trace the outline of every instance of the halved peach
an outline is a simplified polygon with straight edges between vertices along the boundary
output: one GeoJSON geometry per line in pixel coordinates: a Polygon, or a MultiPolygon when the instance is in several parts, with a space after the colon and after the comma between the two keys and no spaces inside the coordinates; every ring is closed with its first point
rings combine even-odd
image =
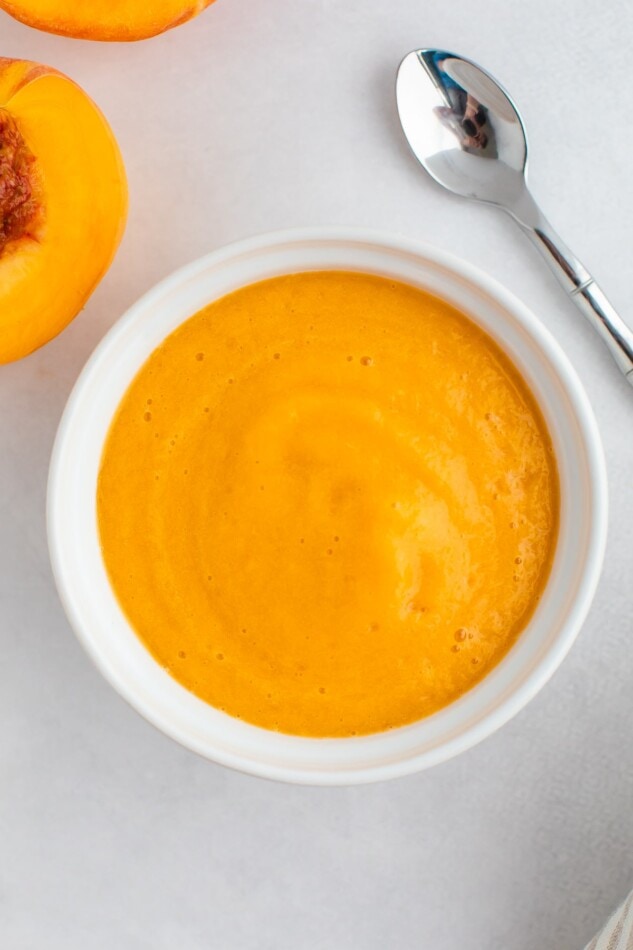
{"type": "Polygon", "coordinates": [[[132,41],[150,37],[182,24],[202,12],[214,0],[136,0],[58,0],[0,0],[0,7],[17,19],[33,27],[49,32],[77,38],[108,41],[132,41]]]}
{"type": "Polygon", "coordinates": [[[124,231],[127,209],[127,188],[124,166],[113,133],[96,105],[72,80],[51,68],[30,62],[0,58],[0,364],[23,357],[56,336],[78,313],[109,266],[124,231]]]}

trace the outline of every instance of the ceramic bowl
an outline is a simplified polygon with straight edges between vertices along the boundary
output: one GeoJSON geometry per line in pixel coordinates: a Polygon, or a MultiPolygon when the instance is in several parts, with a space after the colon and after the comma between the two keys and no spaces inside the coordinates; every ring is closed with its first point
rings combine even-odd
{"type": "Polygon", "coordinates": [[[597,584],[604,551],[607,516],[607,498],[604,459],[595,420],[583,388],[561,348],[535,316],[524,305],[483,272],[435,248],[381,233],[335,229],[313,229],[263,235],[219,250],[175,272],[139,300],[113,327],[88,361],[73,390],[60,423],[50,467],[48,498],[48,528],[50,553],[58,590],[73,629],[107,680],[143,716],[168,735],[190,749],[217,762],[268,778],[311,784],[345,784],[387,779],[432,766],[472,746],[506,722],[538,692],[562,661],[584,621],[597,584]],[[550,578],[534,615],[508,654],[479,684],[443,710],[412,725],[369,736],[338,739],[312,739],[280,734],[250,725],[213,708],[183,688],[152,658],[130,627],[111,589],[100,551],[96,514],[96,483],[103,444],[114,413],[131,380],[154,348],[178,325],[211,301],[246,284],[285,273],[325,269],[359,270],[393,278],[430,291],[460,308],[495,339],[522,372],[539,404],[550,430],[559,469],[561,494],[560,532],[550,578]]]}

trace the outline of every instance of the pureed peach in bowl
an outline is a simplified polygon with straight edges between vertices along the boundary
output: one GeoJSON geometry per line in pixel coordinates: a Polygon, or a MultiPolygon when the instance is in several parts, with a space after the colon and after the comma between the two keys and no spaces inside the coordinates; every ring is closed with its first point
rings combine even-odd
{"type": "Polygon", "coordinates": [[[58,586],[72,625],[108,679],[149,720],[190,748],[218,761],[267,777],[326,784],[366,781],[404,774],[443,760],[491,732],[527,702],[561,661],[585,616],[598,578],[606,533],[606,485],[600,444],[587,399],[560,350],[530,313],[489,279],[444,254],[401,239],[337,230],[285,233],[257,238],[219,251],[177,273],[141,300],[110,332],[86,366],[64,414],[53,456],[49,489],[49,539],[58,586]]]}

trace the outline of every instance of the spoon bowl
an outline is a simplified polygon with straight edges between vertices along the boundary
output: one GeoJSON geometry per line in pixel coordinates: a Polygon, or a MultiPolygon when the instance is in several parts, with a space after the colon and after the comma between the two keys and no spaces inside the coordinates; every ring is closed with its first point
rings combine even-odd
{"type": "Polygon", "coordinates": [[[406,56],[399,67],[396,89],[399,114],[405,135],[415,155],[426,170],[440,185],[457,195],[502,206],[516,203],[524,192],[527,161],[527,141],[521,117],[510,97],[491,76],[469,61],[439,50],[416,50],[406,56]]]}

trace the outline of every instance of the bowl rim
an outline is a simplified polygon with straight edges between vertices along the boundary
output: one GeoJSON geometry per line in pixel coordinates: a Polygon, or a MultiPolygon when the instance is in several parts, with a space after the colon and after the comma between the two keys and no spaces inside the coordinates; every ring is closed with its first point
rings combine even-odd
{"type": "MultiPolygon", "coordinates": [[[[75,635],[107,681],[145,719],[180,744],[213,761],[252,775],[299,784],[318,785],[352,785],[405,776],[445,761],[485,739],[520,711],[550,679],[571,647],[588,613],[600,576],[606,546],[608,511],[606,466],[600,435],[591,405],[578,376],[562,348],[542,322],[520,299],[480,268],[437,246],[381,230],[338,226],[323,226],[270,231],[227,244],[173,271],[136,300],[112,325],[87,359],[69,395],[59,423],[50,460],[46,501],[46,514],[49,554],[58,594],[75,635]],[[71,434],[71,425],[84,400],[86,388],[114,340],[154,301],[212,267],[220,266],[243,256],[269,250],[278,245],[299,245],[314,242],[369,245],[379,249],[406,254],[438,266],[487,295],[523,327],[545,357],[565,392],[587,453],[587,467],[592,514],[581,583],[559,631],[527,677],[490,712],[435,747],[395,761],[339,771],[308,769],[255,760],[208,746],[156,714],[138,695],[133,695],[118,678],[90,636],[79,615],[63,564],[63,537],[57,522],[57,511],[64,489],[61,479],[61,461],[71,434]]],[[[304,739],[308,742],[352,742],[356,739],[304,739]]],[[[253,282],[252,278],[242,282],[241,287],[253,282]]]]}

